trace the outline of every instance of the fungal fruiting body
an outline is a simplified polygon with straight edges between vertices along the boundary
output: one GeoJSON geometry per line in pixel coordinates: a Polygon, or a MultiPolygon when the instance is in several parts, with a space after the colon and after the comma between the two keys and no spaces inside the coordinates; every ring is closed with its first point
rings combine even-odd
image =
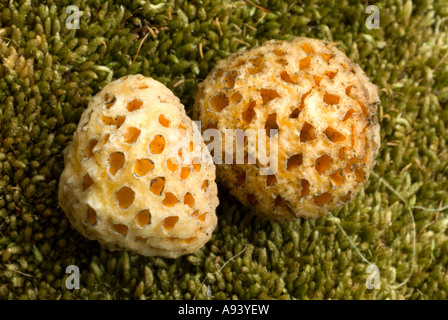
{"type": "Polygon", "coordinates": [[[244,132],[255,131],[258,138],[265,129],[267,137],[266,150],[277,154],[277,168],[269,174],[260,174],[260,168],[269,169],[273,164],[259,161],[259,144],[255,153],[248,146],[247,139],[241,147],[245,151],[244,163],[217,163],[217,180],[245,205],[254,208],[255,213],[277,220],[293,220],[299,217],[316,218],[331,210],[339,208],[357,194],[367,180],[380,145],[379,127],[376,112],[380,102],[376,86],[369,81],[363,70],[351,61],[333,45],[319,40],[306,38],[296,38],[289,41],[271,40],[260,46],[242,53],[236,53],[219,62],[199,88],[194,107],[194,118],[201,121],[203,130],[214,128],[221,132],[224,155],[228,129],[240,129],[244,132]]]}
{"type": "Polygon", "coordinates": [[[66,149],[64,155],[65,167],[60,179],[59,190],[59,203],[75,229],[88,238],[98,240],[103,246],[113,250],[122,248],[148,256],[160,256],[173,258],[196,251],[210,239],[217,222],[215,211],[218,204],[215,167],[207,150],[204,157],[193,157],[194,143],[200,143],[199,150],[206,150],[204,142],[194,138],[195,125],[186,114],[183,106],[170,90],[157,81],[139,74],[118,79],[105,86],[92,100],[83,114],[72,142],[66,149]]]}

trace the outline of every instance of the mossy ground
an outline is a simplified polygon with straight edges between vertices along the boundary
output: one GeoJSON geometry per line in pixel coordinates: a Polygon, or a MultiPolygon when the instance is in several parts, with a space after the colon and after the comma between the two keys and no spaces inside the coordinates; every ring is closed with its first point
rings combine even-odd
{"type": "Polygon", "coordinates": [[[448,203],[448,154],[447,150],[448,92],[448,3],[443,0],[384,0],[373,3],[380,8],[380,30],[365,27],[367,1],[266,1],[150,1],[28,1],[0,1],[0,299],[7,299],[250,299],[448,299],[448,219],[446,210],[422,210],[414,206],[437,208],[448,203]],[[339,43],[349,57],[361,66],[380,89],[382,104],[379,114],[382,144],[374,174],[356,199],[339,211],[314,221],[301,220],[295,223],[273,223],[252,215],[221,188],[218,226],[211,241],[198,253],[173,260],[142,257],[132,253],[103,251],[96,242],[86,240],[70,226],[57,202],[57,184],[63,165],[62,151],[70,141],[79,119],[91,96],[113,79],[138,72],[155,78],[169,86],[190,111],[197,86],[219,59],[274,38],[287,39],[293,36],[308,36],[339,43]],[[368,261],[379,266],[381,289],[366,289],[367,264],[357,253],[339,227],[340,225],[368,261]],[[80,290],[67,290],[65,267],[73,264],[81,268],[80,290]],[[67,5],[77,5],[81,13],[80,30],[70,30],[65,26],[67,5]],[[416,253],[413,257],[413,226],[410,211],[415,219],[416,253]],[[386,184],[390,184],[402,197],[395,195],[386,184]]]}

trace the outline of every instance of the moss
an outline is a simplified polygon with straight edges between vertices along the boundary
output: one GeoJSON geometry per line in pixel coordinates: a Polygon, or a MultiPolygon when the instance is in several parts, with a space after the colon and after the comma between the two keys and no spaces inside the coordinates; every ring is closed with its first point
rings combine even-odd
{"type": "Polygon", "coordinates": [[[448,161],[446,124],[448,120],[448,36],[447,26],[448,8],[444,0],[414,3],[409,0],[377,1],[381,17],[379,30],[365,28],[365,1],[259,1],[261,9],[246,1],[175,1],[143,3],[139,1],[80,1],[80,30],[68,30],[65,25],[65,2],[52,0],[43,5],[33,1],[10,1],[0,8],[0,200],[0,299],[7,299],[304,299],[446,299],[448,295],[446,280],[448,237],[446,211],[422,211],[418,206],[436,208],[448,202],[448,161]],[[141,257],[130,253],[105,251],[73,230],[57,203],[57,183],[63,167],[62,152],[70,141],[81,114],[91,97],[113,79],[132,73],[141,73],[167,84],[190,110],[197,85],[219,60],[233,52],[245,50],[272,38],[287,39],[294,36],[308,36],[338,43],[381,89],[382,107],[378,114],[381,125],[382,145],[374,175],[355,200],[339,211],[315,221],[300,220],[294,223],[275,223],[255,217],[224,190],[220,188],[219,224],[210,242],[198,253],[173,260],[141,257]],[[362,254],[380,269],[381,289],[366,290],[366,264],[337,225],[342,226],[362,254]],[[65,267],[76,264],[81,271],[81,289],[72,291],[65,288],[65,267]],[[417,235],[415,258],[412,249],[412,226],[408,207],[414,215],[417,235]],[[401,196],[394,194],[384,181],[401,196]]]}

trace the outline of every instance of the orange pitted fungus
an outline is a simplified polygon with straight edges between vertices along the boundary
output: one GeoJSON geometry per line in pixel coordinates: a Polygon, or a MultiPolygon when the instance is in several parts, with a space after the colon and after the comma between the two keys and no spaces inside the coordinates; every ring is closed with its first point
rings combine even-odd
{"type": "Polygon", "coordinates": [[[377,87],[371,83],[364,72],[333,45],[319,40],[306,38],[296,38],[289,41],[271,40],[262,45],[243,52],[236,53],[217,63],[215,71],[200,85],[194,108],[194,119],[200,120],[203,130],[213,124],[225,136],[225,130],[257,131],[257,137],[267,134],[269,140],[273,140],[270,150],[278,153],[277,172],[260,173],[258,154],[249,154],[249,143],[243,145],[245,157],[257,160],[252,163],[229,163],[217,164],[217,180],[245,205],[253,208],[255,213],[277,220],[293,220],[299,217],[315,218],[341,206],[355,196],[365,183],[373,166],[380,144],[379,127],[376,112],[380,102],[377,87]],[[238,99],[227,99],[224,106],[219,108],[209,103],[217,93],[228,98],[238,94],[238,99]],[[224,77],[232,73],[231,87],[224,77]],[[271,129],[278,129],[277,134],[268,134],[271,129]],[[237,63],[245,60],[249,63],[237,63]]]}
{"type": "MultiPolygon", "coordinates": [[[[217,222],[215,211],[218,204],[215,167],[210,157],[195,157],[195,166],[191,160],[182,162],[189,150],[193,135],[194,124],[186,114],[183,106],[170,90],[155,80],[138,75],[121,78],[109,84],[93,98],[83,115],[79,127],[65,153],[65,167],[59,183],[59,203],[75,229],[89,239],[96,240],[106,248],[131,250],[146,256],[160,256],[173,258],[197,251],[210,239],[217,222]],[[185,151],[182,158],[176,158],[179,148],[185,151]],[[203,188],[204,179],[208,188],[203,188]]],[[[201,152],[207,152],[205,144],[201,140],[201,152]]]]}

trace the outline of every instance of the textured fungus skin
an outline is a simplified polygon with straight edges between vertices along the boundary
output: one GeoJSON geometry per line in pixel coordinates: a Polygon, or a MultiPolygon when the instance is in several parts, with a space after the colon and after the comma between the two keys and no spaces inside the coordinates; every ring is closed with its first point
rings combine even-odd
{"type": "MultiPolygon", "coordinates": [[[[160,82],[140,75],[122,77],[109,84],[95,96],[83,114],[72,142],[64,151],[65,167],[59,182],[59,203],[74,227],[87,238],[97,240],[104,246],[112,250],[123,248],[148,256],[160,256],[172,258],[197,251],[210,239],[217,222],[215,211],[218,204],[215,167],[209,156],[194,165],[189,143],[193,140],[193,123],[186,114],[178,98],[160,82]],[[208,188],[201,188],[205,181],[208,188]]],[[[201,139],[201,146],[204,151],[205,145],[201,139]]]]}
{"type": "MultiPolygon", "coordinates": [[[[260,175],[258,159],[256,164],[217,164],[217,180],[245,205],[253,208],[257,214],[276,220],[293,220],[299,217],[316,218],[331,210],[339,208],[357,194],[367,180],[380,145],[379,124],[375,113],[380,102],[376,86],[370,82],[365,73],[332,44],[309,38],[296,38],[289,41],[271,40],[260,46],[242,53],[236,53],[219,62],[199,88],[194,107],[194,118],[202,121],[202,130],[217,128],[224,138],[224,129],[263,129],[278,129],[278,144],[273,145],[274,150],[278,150],[278,171],[273,175],[260,175]]],[[[247,154],[247,142],[244,147],[248,159],[256,155],[247,154]]]]}

